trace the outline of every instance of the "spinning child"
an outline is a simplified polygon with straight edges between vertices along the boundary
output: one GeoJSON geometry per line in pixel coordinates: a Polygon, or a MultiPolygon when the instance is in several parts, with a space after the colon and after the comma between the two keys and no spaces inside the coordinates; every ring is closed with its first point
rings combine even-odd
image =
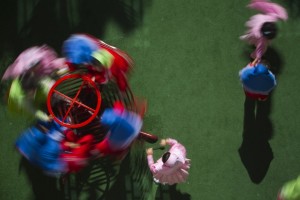
{"type": "Polygon", "coordinates": [[[35,46],[28,49],[22,52],[17,58],[12,65],[9,66],[3,76],[1,81],[12,79],[11,87],[10,88],[8,98],[8,106],[11,112],[13,111],[25,113],[35,117],[40,120],[45,121],[49,121],[50,119],[47,114],[39,109],[45,101],[51,86],[55,83],[50,77],[50,74],[59,69],[64,65],[65,61],[63,58],[58,58],[56,52],[51,48],[46,45],[42,46],[35,46]]]}
{"type": "Polygon", "coordinates": [[[84,167],[88,165],[88,162],[91,155],[90,153],[92,149],[93,140],[93,136],[89,134],[84,136],[80,138],[76,136],[72,130],[63,127],[58,124],[53,120],[50,122],[38,122],[38,124],[29,128],[23,132],[16,142],[16,147],[23,156],[33,165],[39,168],[49,175],[53,176],[57,176],[63,174],[72,172],[76,172],[80,170],[84,167]]]}
{"type": "Polygon", "coordinates": [[[143,122],[141,116],[135,112],[129,111],[125,109],[123,103],[116,101],[113,108],[106,109],[102,115],[101,119],[101,123],[109,128],[109,130],[106,136],[103,141],[96,145],[96,149],[102,156],[109,155],[120,155],[128,149],[132,143],[138,136],[142,127],[143,122]]]}
{"type": "Polygon", "coordinates": [[[114,47],[109,45],[98,39],[92,36],[85,34],[74,34],[64,42],[63,47],[63,52],[65,55],[70,66],[70,69],[76,69],[76,66],[81,65],[85,65],[90,73],[86,74],[95,81],[101,84],[106,83],[110,79],[114,79],[117,83],[121,91],[124,91],[128,86],[127,80],[126,73],[128,73],[133,64],[132,59],[124,52],[114,47]]]}

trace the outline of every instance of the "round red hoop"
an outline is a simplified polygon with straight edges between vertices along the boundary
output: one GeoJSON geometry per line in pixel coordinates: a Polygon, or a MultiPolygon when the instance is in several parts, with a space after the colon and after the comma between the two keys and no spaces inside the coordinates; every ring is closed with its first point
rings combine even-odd
{"type": "Polygon", "coordinates": [[[84,126],[90,123],[97,115],[100,109],[101,103],[101,94],[94,81],[92,81],[89,77],[79,74],[72,74],[64,76],[63,77],[57,80],[50,90],[47,97],[47,108],[50,114],[56,122],[65,127],[70,128],[79,128],[84,126]],[[51,97],[52,97],[54,93],[58,93],[65,98],[70,99],[72,103],[69,108],[65,117],[67,117],[68,112],[70,111],[73,106],[74,103],[79,104],[84,107],[93,112],[93,114],[86,120],[80,123],[75,124],[69,123],[64,122],[64,120],[61,120],[57,117],[56,117],[54,112],[53,111],[51,103],[51,97]],[[56,90],[57,86],[61,84],[63,82],[67,80],[68,79],[82,79],[83,83],[87,83],[93,87],[95,91],[95,93],[97,97],[97,102],[96,107],[95,109],[91,108],[88,106],[77,101],[77,98],[81,90],[81,87],[79,88],[75,97],[74,98],[68,97],[68,96],[61,93],[56,90]]]}

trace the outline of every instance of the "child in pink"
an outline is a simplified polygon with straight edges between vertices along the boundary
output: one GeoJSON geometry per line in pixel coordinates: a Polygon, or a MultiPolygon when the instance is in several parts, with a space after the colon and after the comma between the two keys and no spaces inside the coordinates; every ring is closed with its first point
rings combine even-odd
{"type": "Polygon", "coordinates": [[[185,147],[174,139],[169,138],[161,141],[161,145],[169,145],[170,149],[165,153],[163,155],[156,163],[154,163],[153,156],[153,148],[147,149],[147,157],[148,165],[156,183],[159,183],[172,185],[178,183],[185,182],[189,174],[188,171],[190,167],[190,160],[186,158],[186,151],[185,147]]]}
{"type": "Polygon", "coordinates": [[[255,51],[251,55],[251,57],[259,62],[265,52],[270,41],[276,37],[277,33],[277,28],[276,23],[280,20],[284,20],[284,21],[288,19],[288,15],[285,9],[281,6],[268,0],[251,0],[251,2],[248,6],[249,8],[257,10],[262,12],[262,14],[257,14],[251,17],[246,23],[246,25],[248,28],[247,32],[242,36],[241,35],[240,39],[246,41],[250,44],[255,46],[255,51]]]}

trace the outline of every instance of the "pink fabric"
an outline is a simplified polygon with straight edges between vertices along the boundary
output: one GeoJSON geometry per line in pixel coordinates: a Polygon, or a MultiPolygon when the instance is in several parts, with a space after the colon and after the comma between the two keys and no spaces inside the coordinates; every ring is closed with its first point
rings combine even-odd
{"type": "Polygon", "coordinates": [[[250,44],[256,46],[256,49],[251,55],[252,58],[258,58],[259,61],[265,52],[269,43],[267,39],[263,38],[263,37],[260,30],[262,26],[265,22],[276,22],[280,20],[286,20],[289,18],[285,9],[279,5],[271,2],[267,0],[252,0],[248,7],[262,12],[264,14],[257,14],[253,16],[246,22],[246,26],[248,29],[244,35],[240,37],[241,40],[245,40],[246,41],[250,44]]]}
{"type": "Polygon", "coordinates": [[[262,12],[263,13],[268,15],[272,15],[278,18],[279,19],[283,20],[287,20],[288,19],[288,15],[285,9],[281,6],[275,3],[273,3],[267,0],[252,0],[248,7],[262,12]]]}
{"type": "Polygon", "coordinates": [[[5,80],[11,78],[15,78],[19,76],[23,73],[30,69],[30,68],[38,63],[36,70],[37,76],[41,76],[49,74],[55,70],[60,68],[64,65],[65,61],[65,59],[61,58],[58,59],[56,52],[51,48],[46,45],[42,45],[44,46],[35,46],[27,49],[20,54],[14,62],[14,63],[9,66],[5,72],[1,80],[5,80]]]}
{"type": "Polygon", "coordinates": [[[171,154],[176,156],[178,161],[172,167],[168,166],[162,162],[162,158],[160,158],[155,164],[153,159],[153,155],[148,155],[147,158],[149,168],[153,175],[155,181],[159,183],[172,185],[178,183],[185,182],[189,174],[188,171],[190,167],[190,160],[186,158],[186,150],[184,146],[173,139],[167,139],[167,144],[171,146],[170,147],[169,151],[171,154]]]}
{"type": "Polygon", "coordinates": [[[269,43],[269,41],[263,37],[262,37],[258,39],[257,39],[254,44],[256,46],[255,50],[251,53],[251,58],[256,59],[254,58],[258,58],[258,61],[261,60],[262,56],[263,56],[267,49],[267,47],[269,43]]]}

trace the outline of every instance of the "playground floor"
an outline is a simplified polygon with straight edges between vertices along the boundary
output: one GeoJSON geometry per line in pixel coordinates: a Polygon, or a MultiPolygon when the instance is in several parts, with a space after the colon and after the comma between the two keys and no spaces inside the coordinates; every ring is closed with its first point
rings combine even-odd
{"type": "MultiPolygon", "coordinates": [[[[189,180],[185,183],[170,187],[155,185],[151,180],[151,176],[145,165],[146,160],[143,153],[146,148],[154,145],[148,144],[140,145],[137,149],[139,153],[132,156],[119,166],[119,174],[111,186],[111,192],[104,198],[125,200],[138,199],[153,199],[234,200],[275,200],[279,189],[286,181],[296,178],[300,172],[300,133],[300,96],[297,92],[300,86],[300,44],[300,7],[296,0],[274,0],[287,8],[290,16],[289,21],[279,23],[279,33],[266,54],[277,78],[277,86],[268,101],[256,104],[260,117],[256,121],[252,115],[254,106],[253,102],[246,100],[238,76],[239,70],[247,65],[252,48],[238,39],[246,31],[244,24],[254,12],[246,8],[248,0],[232,0],[228,1],[212,0],[139,0],[133,1],[119,0],[130,7],[134,11],[129,17],[136,17],[136,24],[131,26],[119,18],[107,17],[112,7],[96,9],[85,15],[89,23],[81,28],[67,32],[60,38],[55,33],[40,35],[32,29],[31,36],[21,38],[23,49],[35,43],[35,37],[57,48],[70,32],[88,32],[97,36],[106,42],[126,51],[135,60],[135,69],[128,79],[135,95],[147,99],[148,105],[143,130],[156,134],[161,138],[174,138],[186,146],[188,158],[192,159],[189,180]],[[105,25],[101,20],[101,10],[106,14],[105,25]]],[[[32,189],[24,172],[19,170],[20,156],[14,148],[14,142],[20,132],[28,126],[28,121],[8,114],[3,102],[0,106],[0,200],[25,200],[32,199],[32,189]]],[[[4,59],[9,61],[10,55],[15,55],[24,49],[13,50],[3,46],[1,66],[1,74],[6,68],[4,59]],[[5,54],[5,48],[9,49],[11,54],[5,54]]],[[[44,30],[43,23],[36,23],[40,31],[44,30]]],[[[154,151],[157,157],[164,151],[154,151]]]]}

